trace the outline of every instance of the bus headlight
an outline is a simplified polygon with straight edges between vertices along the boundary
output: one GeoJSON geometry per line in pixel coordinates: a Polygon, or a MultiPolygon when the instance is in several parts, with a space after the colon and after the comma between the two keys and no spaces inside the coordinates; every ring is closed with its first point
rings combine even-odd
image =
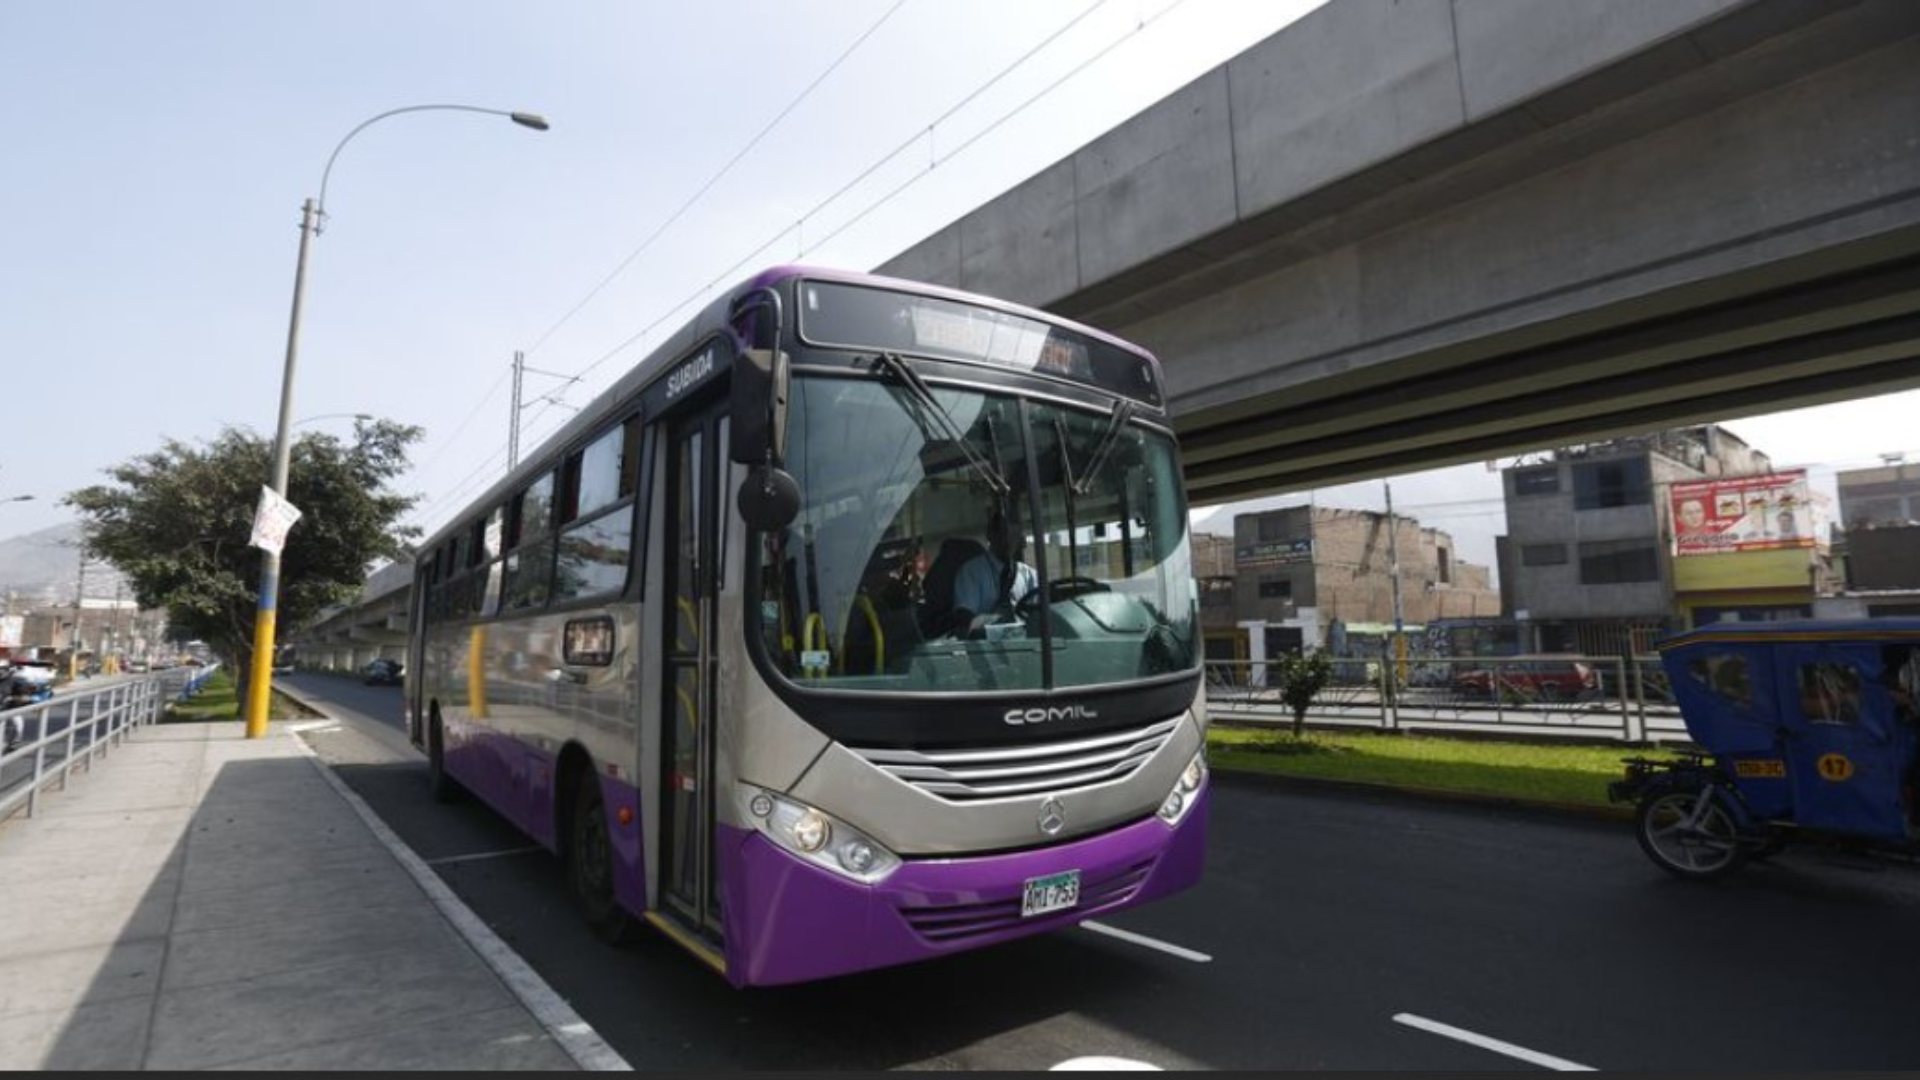
{"type": "Polygon", "coordinates": [[[1199,789],[1204,783],[1207,773],[1203,748],[1193,758],[1179,776],[1173,788],[1162,802],[1157,815],[1169,825],[1176,825],[1189,810],[1199,789]]]}
{"type": "Polygon", "coordinates": [[[901,859],[861,831],[817,809],[764,790],[742,785],[743,801],[754,828],[783,849],[811,863],[848,878],[867,884],[878,883],[901,865],[901,859]]]}

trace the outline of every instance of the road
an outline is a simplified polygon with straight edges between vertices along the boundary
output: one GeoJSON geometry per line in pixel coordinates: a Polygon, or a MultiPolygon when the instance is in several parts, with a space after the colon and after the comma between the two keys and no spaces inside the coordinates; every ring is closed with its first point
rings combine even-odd
{"type": "Polygon", "coordinates": [[[345,720],[340,730],[307,736],[324,758],[470,905],[632,1063],[641,1068],[1044,1068],[1077,1057],[1120,1057],[1170,1068],[1481,1069],[1532,1067],[1515,1052],[1607,1069],[1879,1069],[1920,1065],[1920,1029],[1912,1014],[1920,943],[1920,871],[1849,863],[1818,851],[1792,852],[1713,886],[1668,880],[1643,857],[1624,826],[1379,796],[1331,795],[1218,779],[1206,880],[1191,892],[1109,920],[1127,931],[1211,957],[1207,963],[1082,929],[926,964],[797,987],[737,992],[652,932],[619,949],[598,944],[575,919],[556,864],[478,803],[436,806],[426,795],[424,761],[403,742],[398,691],[312,675],[287,680],[345,720]],[[1498,1051],[1460,1040],[1472,1035],[1497,1041],[1498,1051]],[[1428,1020],[1468,1034],[1438,1034],[1428,1020]]]}
{"type": "MultiPolygon", "coordinates": [[[[109,683],[102,680],[90,680],[82,683],[60,687],[50,703],[46,721],[46,733],[57,734],[65,731],[73,719],[73,696],[109,683]]],[[[4,797],[17,787],[31,781],[33,770],[32,755],[23,755],[17,760],[9,760],[0,766],[0,797],[4,797]]],[[[21,744],[30,743],[39,737],[39,715],[35,707],[16,710],[25,721],[21,744]]],[[[67,748],[62,740],[48,748],[45,765],[50,771],[65,759],[67,748]]],[[[84,728],[75,733],[75,752],[84,751],[91,741],[92,730],[84,728]]],[[[90,715],[86,710],[91,707],[83,701],[80,708],[82,722],[90,715]]]]}

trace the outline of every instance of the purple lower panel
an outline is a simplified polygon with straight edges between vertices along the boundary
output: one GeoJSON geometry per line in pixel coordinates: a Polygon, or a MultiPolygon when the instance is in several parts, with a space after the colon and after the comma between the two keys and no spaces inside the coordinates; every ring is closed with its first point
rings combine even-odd
{"type": "MultiPolygon", "coordinates": [[[[554,852],[560,849],[554,801],[555,759],[515,739],[476,724],[449,724],[446,763],[450,774],[472,793],[536,841],[554,852]]],[[[637,916],[646,910],[641,820],[638,789],[613,777],[596,773],[613,848],[615,893],[621,906],[637,916]],[[628,821],[621,824],[620,810],[627,810],[628,821]]]]}
{"type": "Polygon", "coordinates": [[[615,896],[621,907],[636,916],[644,915],[647,908],[639,794],[636,788],[612,777],[600,775],[599,780],[613,852],[615,896]],[[623,825],[620,820],[621,809],[627,810],[627,823],[623,825]]]}
{"type": "Polygon", "coordinates": [[[737,985],[773,985],[804,981],[932,958],[1064,927],[1171,894],[1195,883],[1202,873],[1211,788],[1202,788],[1186,817],[1173,829],[1155,817],[1110,832],[1039,850],[969,858],[909,861],[877,886],[863,886],[793,857],[755,832],[722,826],[715,835],[724,904],[729,979],[737,985]],[[1024,920],[1018,915],[1026,880],[1070,870],[1081,872],[1081,906],[1069,911],[1024,920]]]}

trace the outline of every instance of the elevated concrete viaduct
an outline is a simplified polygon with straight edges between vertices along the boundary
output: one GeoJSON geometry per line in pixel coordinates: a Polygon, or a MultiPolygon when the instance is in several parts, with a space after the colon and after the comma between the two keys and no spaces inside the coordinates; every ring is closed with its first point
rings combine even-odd
{"type": "Polygon", "coordinates": [[[1724,418],[1920,385],[1920,4],[1904,0],[1335,0],[889,261],[881,271],[953,285],[1062,312],[1146,344],[1163,358],[1196,504],[1298,489],[1680,423],[1724,418]]]}

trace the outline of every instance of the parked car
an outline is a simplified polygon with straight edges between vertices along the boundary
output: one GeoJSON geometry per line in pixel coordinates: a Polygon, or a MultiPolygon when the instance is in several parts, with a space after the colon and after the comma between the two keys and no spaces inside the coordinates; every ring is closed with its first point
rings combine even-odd
{"type": "Polygon", "coordinates": [[[1563,655],[1538,654],[1516,656],[1489,662],[1487,667],[1477,667],[1457,672],[1452,679],[1453,692],[1462,696],[1493,699],[1496,676],[1503,699],[1560,701],[1571,700],[1598,693],[1601,685],[1598,670],[1577,658],[1563,655]]]}
{"type": "Polygon", "coordinates": [[[384,658],[380,658],[372,661],[363,668],[363,682],[367,685],[402,685],[403,665],[398,661],[384,658]]]}

